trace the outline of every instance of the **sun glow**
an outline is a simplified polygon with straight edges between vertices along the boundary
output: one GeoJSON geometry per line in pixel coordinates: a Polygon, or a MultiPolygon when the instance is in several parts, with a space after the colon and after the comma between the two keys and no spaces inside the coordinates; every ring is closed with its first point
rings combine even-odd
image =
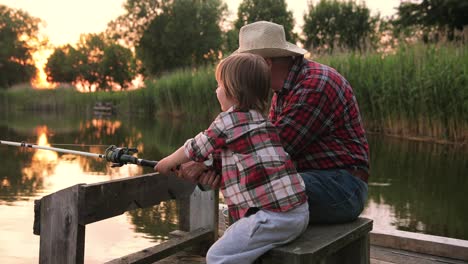
{"type": "MultiPolygon", "coordinates": [[[[36,177],[44,177],[50,174],[53,169],[57,163],[59,158],[57,153],[49,150],[38,149],[34,151],[31,162],[31,166],[24,167],[22,171],[25,178],[29,180],[30,180],[36,177]]],[[[39,126],[35,129],[38,136],[37,145],[42,146],[51,146],[48,142],[47,134],[48,130],[47,126],[39,126]]]]}
{"type": "MultiPolygon", "coordinates": [[[[58,159],[58,155],[56,152],[48,150],[44,150],[38,149],[34,154],[33,158],[32,159],[34,163],[34,161],[43,162],[56,162],[58,159]]],[[[50,147],[50,145],[48,142],[47,134],[48,130],[47,126],[40,126],[36,128],[36,129],[38,136],[37,145],[50,147]]]]}
{"type": "Polygon", "coordinates": [[[56,88],[56,84],[48,82],[47,80],[47,76],[45,72],[45,68],[47,61],[48,57],[52,54],[52,50],[48,49],[43,49],[36,51],[33,55],[33,57],[37,71],[36,75],[32,81],[31,84],[34,89],[52,89],[56,88]]]}

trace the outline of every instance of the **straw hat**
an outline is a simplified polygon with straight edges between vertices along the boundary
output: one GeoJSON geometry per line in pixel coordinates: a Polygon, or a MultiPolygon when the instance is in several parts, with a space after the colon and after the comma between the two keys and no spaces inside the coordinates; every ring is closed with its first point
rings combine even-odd
{"type": "Polygon", "coordinates": [[[240,29],[239,38],[239,48],[234,53],[254,53],[266,58],[277,57],[282,57],[304,55],[307,51],[291,43],[286,41],[285,34],[283,26],[271,22],[263,21],[259,21],[244,26],[240,29]]]}

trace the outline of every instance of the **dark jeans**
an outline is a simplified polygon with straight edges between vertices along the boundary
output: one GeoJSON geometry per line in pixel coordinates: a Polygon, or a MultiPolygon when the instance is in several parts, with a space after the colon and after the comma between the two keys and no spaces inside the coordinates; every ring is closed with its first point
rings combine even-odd
{"type": "Polygon", "coordinates": [[[300,173],[305,183],[309,206],[310,218],[309,223],[342,223],[355,220],[363,210],[367,199],[368,192],[368,188],[366,183],[360,179],[354,176],[347,171],[342,169],[334,170],[311,170],[300,173]]]}

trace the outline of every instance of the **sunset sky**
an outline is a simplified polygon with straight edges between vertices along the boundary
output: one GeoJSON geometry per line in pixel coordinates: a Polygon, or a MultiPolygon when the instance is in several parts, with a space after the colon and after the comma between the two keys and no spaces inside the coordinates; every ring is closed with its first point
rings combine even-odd
{"type": "MultiPolygon", "coordinates": [[[[80,34],[87,33],[96,33],[104,31],[107,26],[107,23],[124,13],[123,4],[126,0],[0,0],[0,3],[9,7],[26,11],[31,15],[44,21],[46,25],[43,32],[49,39],[52,45],[61,45],[69,43],[74,44],[78,41],[80,34]]],[[[401,0],[365,0],[366,4],[374,13],[379,12],[384,16],[388,16],[395,13],[395,9],[399,4],[401,0]]],[[[307,4],[308,0],[286,0],[289,10],[293,11],[296,20],[296,24],[302,25],[302,18],[303,14],[307,9],[307,4]]],[[[230,11],[235,16],[240,0],[226,0],[230,11]]]]}

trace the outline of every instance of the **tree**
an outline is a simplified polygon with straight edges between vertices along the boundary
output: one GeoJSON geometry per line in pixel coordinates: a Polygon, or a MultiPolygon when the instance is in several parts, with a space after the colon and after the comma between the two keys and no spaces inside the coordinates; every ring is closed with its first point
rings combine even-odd
{"type": "Polygon", "coordinates": [[[229,54],[238,48],[238,36],[240,28],[245,25],[262,20],[276,23],[282,25],[285,31],[286,39],[295,44],[299,38],[297,34],[293,32],[294,26],[295,24],[292,12],[287,10],[287,5],[285,0],[243,0],[238,7],[237,19],[234,23],[234,29],[230,30],[226,33],[224,43],[225,47],[224,52],[229,54]]]}
{"type": "Polygon", "coordinates": [[[69,45],[62,47],[56,48],[53,53],[49,58],[46,67],[46,71],[48,75],[48,80],[54,82],[70,82],[74,84],[80,84],[89,89],[94,86],[98,90],[110,90],[117,85],[122,89],[128,88],[136,74],[136,66],[135,59],[130,49],[124,47],[105,38],[103,34],[91,34],[87,35],[82,35],[76,49],[69,45]]]}
{"type": "Polygon", "coordinates": [[[449,41],[455,40],[455,30],[463,30],[464,26],[468,25],[468,1],[452,0],[424,0],[420,3],[402,2],[397,10],[397,19],[395,19],[394,23],[397,27],[397,32],[409,27],[418,26],[424,30],[426,42],[428,39],[428,33],[434,29],[439,31],[443,30],[447,30],[447,37],[449,41]]]}
{"type": "Polygon", "coordinates": [[[38,26],[41,21],[39,19],[32,17],[27,13],[21,10],[16,10],[0,4],[0,88],[7,88],[15,84],[25,82],[29,82],[36,73],[36,68],[31,54],[38,48],[33,45],[38,43],[38,26]]]}
{"type": "Polygon", "coordinates": [[[227,7],[219,0],[177,0],[173,1],[162,1],[160,7],[161,11],[151,22],[148,27],[144,32],[136,47],[137,58],[141,60],[146,73],[152,75],[158,75],[165,71],[183,67],[189,67],[213,61],[219,57],[220,49],[222,42],[220,23],[224,9],[227,7]]]}
{"type": "Polygon", "coordinates": [[[75,62],[77,61],[76,56],[78,56],[78,51],[70,45],[64,45],[66,46],[56,48],[52,54],[48,58],[45,70],[47,77],[47,82],[64,83],[73,83],[78,75],[78,70],[74,67],[76,67],[75,62]]]}
{"type": "Polygon", "coordinates": [[[367,42],[371,40],[375,41],[373,37],[376,28],[376,24],[379,20],[379,16],[371,17],[369,9],[364,5],[359,5],[354,2],[340,2],[336,0],[322,0],[317,4],[310,3],[308,12],[304,16],[304,23],[303,30],[305,37],[305,45],[308,49],[312,49],[319,52],[323,51],[332,52],[337,47],[355,50],[362,50],[368,47],[367,42]]]}
{"type": "Polygon", "coordinates": [[[127,47],[135,47],[152,20],[160,13],[162,12],[161,8],[167,0],[127,0],[124,5],[126,12],[125,14],[120,16],[116,19],[108,23],[108,26],[106,30],[106,35],[113,39],[122,41],[127,47]]]}

